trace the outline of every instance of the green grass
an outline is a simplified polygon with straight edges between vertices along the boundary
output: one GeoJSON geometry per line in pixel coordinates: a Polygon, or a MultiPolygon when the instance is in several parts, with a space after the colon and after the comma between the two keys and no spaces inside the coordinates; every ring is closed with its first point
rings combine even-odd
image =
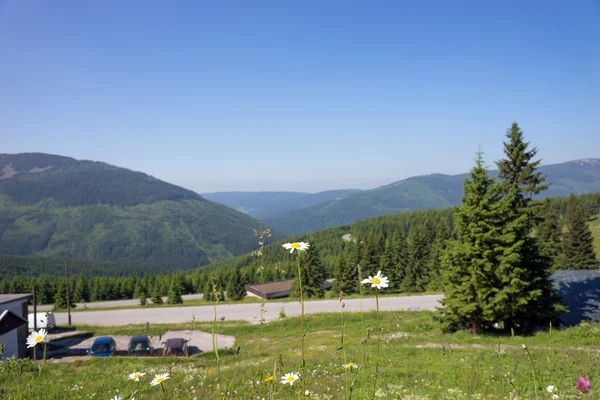
{"type": "MultiPolygon", "coordinates": [[[[471,335],[464,332],[442,336],[430,312],[387,312],[381,314],[382,338],[382,359],[378,384],[378,398],[405,399],[506,399],[516,391],[519,399],[535,399],[536,387],[539,399],[550,399],[544,389],[548,384],[556,385],[561,399],[579,398],[574,384],[578,376],[585,375],[591,379],[593,389],[600,384],[600,349],[599,344],[600,326],[587,324],[554,332],[541,332],[528,336],[471,335]],[[533,382],[533,370],[522,344],[526,344],[530,350],[537,369],[537,386],[533,382]]],[[[122,358],[79,360],[71,363],[47,364],[37,381],[37,367],[26,362],[19,366],[0,362],[0,386],[6,399],[21,398],[85,398],[108,399],[118,394],[126,397],[137,387],[126,379],[127,374],[136,371],[147,372],[142,383],[143,399],[162,399],[160,389],[150,387],[149,382],[156,373],[170,372],[171,378],[164,383],[170,399],[216,399],[221,391],[228,391],[230,399],[269,399],[268,386],[262,382],[281,360],[283,366],[275,375],[299,370],[300,318],[286,318],[268,323],[264,328],[262,338],[260,326],[243,322],[219,321],[217,327],[218,333],[234,335],[237,339],[234,349],[220,351],[223,388],[219,389],[214,353],[205,353],[186,359],[138,358],[122,358]]],[[[306,384],[312,399],[343,399],[345,384],[342,352],[338,350],[342,328],[339,314],[315,314],[306,317],[307,371],[306,384]]],[[[375,326],[376,313],[364,313],[364,331],[360,313],[346,313],[346,358],[360,365],[352,399],[371,399],[376,341],[375,326]],[[361,340],[368,327],[372,334],[362,349],[361,340]]],[[[97,335],[139,334],[147,327],[131,325],[120,327],[95,327],[78,326],[77,330],[89,331],[97,335]]],[[[275,383],[276,399],[294,399],[301,385],[291,387],[275,383]]],[[[149,335],[159,335],[170,329],[190,328],[189,323],[174,325],[149,325],[149,335]]],[[[196,323],[195,329],[210,331],[211,324],[196,323]]],[[[592,393],[590,399],[599,397],[592,393]]]]}
{"type": "Polygon", "coordinates": [[[594,239],[594,244],[596,252],[598,259],[600,259],[600,218],[597,217],[591,221],[590,224],[591,231],[594,239]]]}

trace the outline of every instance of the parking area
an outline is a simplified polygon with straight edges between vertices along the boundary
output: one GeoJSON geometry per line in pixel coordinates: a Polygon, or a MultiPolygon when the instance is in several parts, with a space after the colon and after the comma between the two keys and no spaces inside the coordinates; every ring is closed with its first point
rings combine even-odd
{"type": "MultiPolygon", "coordinates": [[[[86,350],[90,348],[97,337],[88,332],[78,331],[64,332],[56,331],[48,335],[49,342],[47,356],[49,358],[77,357],[86,355],[86,350]]],[[[167,331],[163,336],[148,336],[150,340],[153,351],[153,355],[160,356],[165,340],[172,338],[182,338],[188,341],[188,349],[189,355],[192,355],[213,350],[212,343],[212,337],[210,333],[197,330],[181,330],[177,331],[167,331]]],[[[111,337],[116,341],[117,356],[127,356],[127,350],[131,336],[121,335],[101,335],[111,337]]],[[[232,335],[217,335],[217,345],[219,349],[234,347],[235,339],[232,335]]]]}

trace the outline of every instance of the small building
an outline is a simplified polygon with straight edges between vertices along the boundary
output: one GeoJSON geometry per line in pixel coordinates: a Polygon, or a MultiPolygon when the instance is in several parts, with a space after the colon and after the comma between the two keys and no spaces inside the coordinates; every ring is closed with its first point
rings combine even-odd
{"type": "MultiPolygon", "coordinates": [[[[247,296],[259,297],[265,300],[287,297],[291,295],[291,288],[295,279],[285,279],[287,280],[272,281],[259,284],[246,285],[246,292],[247,296]]],[[[323,281],[322,286],[325,290],[331,289],[332,285],[331,279],[329,280],[323,281]]]]}
{"type": "Polygon", "coordinates": [[[3,352],[0,356],[0,358],[8,358],[14,356],[18,358],[24,357],[26,352],[26,341],[28,333],[28,322],[27,317],[28,307],[28,303],[32,296],[31,294],[0,294],[0,345],[5,348],[3,352]]]}

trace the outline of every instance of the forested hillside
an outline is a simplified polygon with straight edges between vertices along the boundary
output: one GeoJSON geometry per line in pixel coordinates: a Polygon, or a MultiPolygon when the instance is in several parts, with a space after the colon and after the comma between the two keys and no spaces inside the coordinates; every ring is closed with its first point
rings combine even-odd
{"type": "MultiPolygon", "coordinates": [[[[463,182],[466,176],[465,174],[451,176],[439,174],[414,177],[374,189],[351,194],[343,198],[301,209],[282,213],[263,220],[266,224],[287,234],[307,233],[334,226],[348,225],[365,218],[409,211],[449,207],[459,205],[463,191],[463,182]]],[[[550,188],[537,197],[567,196],[572,193],[579,194],[600,192],[600,159],[587,159],[539,167],[540,172],[548,175],[547,182],[551,183],[550,188]]],[[[495,176],[497,171],[490,171],[490,176],[495,176]]]]}
{"type": "MultiPolygon", "coordinates": [[[[253,232],[258,222],[246,215],[219,204],[204,199],[196,193],[167,183],[144,174],[98,162],[80,161],[65,157],[34,153],[13,155],[0,155],[0,254],[24,256],[28,255],[85,260],[123,262],[161,266],[167,271],[193,268],[249,252],[257,247],[253,232]]],[[[283,237],[275,232],[274,239],[283,237]]]]}

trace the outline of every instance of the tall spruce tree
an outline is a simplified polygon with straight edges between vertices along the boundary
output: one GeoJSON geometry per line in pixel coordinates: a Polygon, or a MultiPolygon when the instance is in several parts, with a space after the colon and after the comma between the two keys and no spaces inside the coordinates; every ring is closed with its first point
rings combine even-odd
{"type": "MultiPolygon", "coordinates": [[[[336,292],[342,291],[346,294],[358,293],[358,287],[359,283],[358,276],[357,264],[349,254],[341,253],[338,258],[335,270],[335,276],[334,287],[336,292]]],[[[350,246],[357,246],[355,243],[350,246]]]]}
{"type": "MultiPolygon", "coordinates": [[[[308,250],[300,252],[298,255],[300,258],[300,265],[302,281],[302,285],[305,299],[306,298],[324,297],[324,290],[322,285],[326,275],[325,269],[321,260],[319,251],[316,246],[311,245],[308,250]]],[[[294,297],[299,297],[299,282],[296,275],[296,278],[291,288],[291,292],[294,297]]]]}
{"type": "Polygon", "coordinates": [[[183,275],[177,274],[172,277],[170,287],[169,289],[167,303],[170,304],[182,304],[183,302],[182,296],[183,286],[181,281],[183,275]]]}
{"type": "Polygon", "coordinates": [[[67,306],[66,289],[66,285],[64,279],[60,279],[57,288],[56,292],[54,296],[54,308],[57,309],[65,309],[67,306]]]}
{"type": "Polygon", "coordinates": [[[491,300],[496,293],[497,279],[494,272],[498,264],[497,256],[494,251],[499,233],[497,204],[499,199],[497,183],[488,176],[481,153],[479,152],[476,159],[476,164],[471,171],[470,178],[465,180],[461,206],[455,210],[454,219],[459,239],[449,241],[447,250],[442,258],[443,273],[446,284],[444,291],[443,308],[440,312],[440,318],[444,330],[451,331],[471,327],[478,331],[496,320],[495,310],[491,306],[491,300]]]}
{"type": "Polygon", "coordinates": [[[593,237],[587,219],[584,215],[583,210],[577,198],[572,194],[569,199],[569,206],[565,217],[566,223],[566,231],[564,235],[563,246],[563,267],[566,269],[595,269],[598,265],[598,260],[595,253],[593,243],[593,237]]]}
{"type": "Polygon", "coordinates": [[[243,299],[246,295],[246,285],[244,280],[244,276],[239,265],[237,265],[234,270],[230,279],[229,284],[227,288],[227,297],[232,300],[238,301],[243,299]]]}
{"type": "Polygon", "coordinates": [[[537,325],[545,325],[550,321],[557,320],[558,312],[563,309],[549,279],[551,262],[540,249],[538,242],[532,235],[533,228],[539,217],[538,213],[541,203],[534,203],[531,198],[546,189],[548,185],[544,183],[546,177],[535,171],[541,160],[533,160],[537,153],[536,147],[528,151],[529,143],[525,142],[523,134],[517,123],[513,123],[506,135],[508,141],[504,143],[505,158],[497,162],[501,193],[499,204],[501,232],[499,244],[496,250],[500,261],[496,271],[496,277],[498,281],[498,290],[493,299],[493,307],[498,318],[503,321],[506,330],[517,326],[526,331],[537,325]]]}
{"type": "Polygon", "coordinates": [[[152,304],[158,305],[159,304],[163,304],[162,294],[161,292],[160,281],[159,283],[157,279],[154,283],[152,290],[151,297],[152,304]]]}
{"type": "Polygon", "coordinates": [[[555,271],[562,268],[564,258],[562,254],[562,240],[563,236],[562,229],[562,224],[557,210],[552,207],[550,203],[546,201],[542,209],[542,221],[538,226],[536,236],[543,255],[549,259],[551,263],[551,270],[555,271]]]}

